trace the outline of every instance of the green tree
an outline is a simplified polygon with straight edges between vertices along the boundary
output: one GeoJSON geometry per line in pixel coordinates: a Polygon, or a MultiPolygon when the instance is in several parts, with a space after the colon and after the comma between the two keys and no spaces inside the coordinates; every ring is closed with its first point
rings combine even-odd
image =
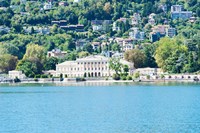
{"type": "Polygon", "coordinates": [[[119,44],[115,43],[112,45],[112,50],[115,51],[116,51],[120,52],[121,50],[121,48],[119,44]]]}
{"type": "Polygon", "coordinates": [[[45,55],[45,51],[44,47],[40,46],[36,44],[29,44],[27,47],[26,52],[23,58],[23,60],[36,59],[40,61],[40,62],[44,62],[46,56],[45,55]]]}
{"type": "Polygon", "coordinates": [[[83,50],[88,52],[91,53],[94,51],[94,50],[91,44],[87,43],[89,44],[84,45],[83,50]]]}
{"type": "Polygon", "coordinates": [[[122,64],[121,64],[119,59],[117,58],[111,58],[109,62],[109,68],[115,71],[115,74],[118,75],[121,73],[122,68],[122,64]]]}
{"type": "Polygon", "coordinates": [[[134,49],[132,50],[126,51],[124,55],[124,56],[126,60],[134,63],[134,67],[136,68],[140,68],[145,67],[145,62],[146,58],[145,54],[140,50],[138,49],[134,49]]]}
{"type": "Polygon", "coordinates": [[[9,54],[2,54],[4,55],[0,55],[0,71],[7,73],[8,71],[16,69],[15,68],[18,60],[17,57],[9,54]]]}
{"type": "Polygon", "coordinates": [[[167,71],[173,73],[179,73],[181,72],[183,68],[182,68],[185,63],[185,57],[184,57],[187,53],[187,48],[186,46],[177,44],[177,41],[174,39],[166,38],[162,38],[158,43],[158,48],[156,50],[155,58],[158,65],[160,67],[165,71],[167,71]]]}
{"type": "Polygon", "coordinates": [[[47,58],[47,60],[45,62],[44,69],[47,70],[55,70],[56,68],[56,64],[58,64],[58,58],[54,57],[49,57],[51,58],[47,58]]]}
{"type": "Polygon", "coordinates": [[[20,70],[28,77],[33,78],[35,75],[42,74],[42,65],[39,60],[20,60],[18,63],[16,68],[18,69],[16,70],[20,70]]]}

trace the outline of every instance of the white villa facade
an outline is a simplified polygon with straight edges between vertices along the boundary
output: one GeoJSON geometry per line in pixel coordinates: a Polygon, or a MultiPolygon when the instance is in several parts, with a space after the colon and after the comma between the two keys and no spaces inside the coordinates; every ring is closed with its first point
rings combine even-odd
{"type": "Polygon", "coordinates": [[[25,74],[22,73],[22,71],[12,70],[13,71],[9,71],[8,75],[9,73],[9,78],[13,79],[17,78],[22,79],[26,78],[25,74]]]}
{"type": "MultiPolygon", "coordinates": [[[[96,55],[92,55],[87,57],[78,59],[75,61],[67,61],[57,65],[56,68],[56,73],[58,77],[61,73],[62,74],[66,76],[71,78],[74,77],[85,77],[83,76],[90,77],[103,77],[112,76],[114,72],[114,71],[109,69],[109,60],[111,59],[103,56],[96,55]]],[[[125,65],[128,65],[130,69],[130,73],[133,71],[134,67],[133,63],[128,62],[124,60],[120,60],[121,63],[125,65]]]]}

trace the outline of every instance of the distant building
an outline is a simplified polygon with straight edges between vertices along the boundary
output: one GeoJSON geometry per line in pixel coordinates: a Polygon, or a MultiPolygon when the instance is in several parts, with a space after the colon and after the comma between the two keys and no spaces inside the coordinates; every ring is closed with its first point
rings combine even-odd
{"type": "Polygon", "coordinates": [[[192,17],[193,14],[192,11],[183,11],[183,6],[181,5],[174,5],[172,6],[171,7],[171,15],[172,19],[180,19],[178,18],[183,19],[190,19],[188,18],[192,17]]]}
{"type": "Polygon", "coordinates": [[[123,59],[124,57],[124,53],[115,52],[117,53],[113,53],[112,57],[114,58],[118,58],[123,59]]]}
{"type": "Polygon", "coordinates": [[[125,52],[125,51],[133,49],[134,43],[133,45],[134,40],[130,38],[125,39],[121,38],[117,38],[113,41],[120,45],[121,49],[121,51],[125,52]]]}
{"type": "Polygon", "coordinates": [[[10,28],[9,27],[1,26],[0,27],[0,32],[5,32],[6,33],[10,32],[10,28]]]}
{"type": "MultiPolygon", "coordinates": [[[[60,64],[56,65],[56,71],[57,75],[58,75],[62,74],[72,78],[73,77],[82,77],[86,76],[87,77],[103,77],[112,76],[115,72],[109,68],[109,60],[111,59],[103,56],[96,55],[92,55],[87,57],[78,59],[75,61],[67,61],[60,64]]],[[[130,69],[129,70],[130,75],[132,73],[134,68],[134,64],[126,61],[124,60],[120,60],[121,63],[125,65],[128,65],[130,69]]]]}
{"type": "Polygon", "coordinates": [[[105,32],[109,31],[109,27],[112,21],[110,20],[92,20],[91,23],[93,31],[107,31],[105,32]]]}
{"type": "Polygon", "coordinates": [[[172,6],[171,7],[171,12],[179,12],[183,11],[183,6],[181,5],[174,5],[172,6]]]}
{"type": "Polygon", "coordinates": [[[116,25],[118,24],[115,22],[113,24],[112,30],[115,31],[120,31],[120,27],[116,25]]]}
{"type": "Polygon", "coordinates": [[[2,10],[6,11],[7,8],[5,7],[0,7],[0,10],[2,10]]]}
{"type": "Polygon", "coordinates": [[[9,78],[14,79],[16,78],[23,79],[27,77],[21,72],[23,71],[12,70],[14,71],[10,71],[8,72],[9,78]]]}
{"type": "Polygon", "coordinates": [[[26,4],[26,1],[28,0],[20,0],[20,4],[26,4]]]}
{"type": "Polygon", "coordinates": [[[59,26],[66,26],[67,24],[67,20],[60,20],[58,21],[52,21],[51,23],[52,25],[57,24],[59,26]]]}
{"type": "Polygon", "coordinates": [[[54,70],[47,70],[49,71],[44,71],[42,72],[46,75],[51,75],[55,77],[57,76],[56,73],[56,71],[54,70]]]}
{"type": "Polygon", "coordinates": [[[141,20],[140,14],[138,13],[134,13],[132,17],[131,16],[131,20],[130,24],[133,25],[138,25],[140,20],[141,20]]]}
{"type": "Polygon", "coordinates": [[[100,47],[101,47],[101,43],[99,42],[92,42],[93,49],[96,50],[100,47]]]}
{"type": "Polygon", "coordinates": [[[45,3],[43,7],[44,10],[48,10],[52,9],[52,3],[50,2],[46,3],[45,3]]]}
{"type": "Polygon", "coordinates": [[[24,27],[23,28],[26,33],[28,33],[35,32],[33,33],[42,34],[50,34],[50,29],[48,27],[24,27]],[[33,30],[32,32],[32,28],[33,28],[33,30]]]}
{"type": "Polygon", "coordinates": [[[74,3],[78,3],[82,0],[74,0],[74,3]]]}
{"type": "Polygon", "coordinates": [[[76,49],[78,50],[79,49],[83,49],[84,46],[90,42],[84,39],[79,39],[81,40],[77,40],[76,43],[76,49]]]}
{"type": "Polygon", "coordinates": [[[166,29],[166,36],[170,37],[171,38],[175,36],[176,34],[176,29],[171,27],[167,28],[166,29]]]}
{"type": "Polygon", "coordinates": [[[144,40],[145,33],[138,30],[140,29],[136,27],[134,27],[130,29],[129,36],[131,39],[138,40],[144,40]]]}
{"type": "Polygon", "coordinates": [[[59,49],[53,49],[52,51],[48,51],[47,56],[48,57],[53,57],[60,58],[64,58],[67,54],[67,52],[63,51],[62,51],[59,49]]]}
{"type": "Polygon", "coordinates": [[[126,23],[127,20],[128,22],[128,18],[121,18],[116,21],[126,23]]]}
{"type": "Polygon", "coordinates": [[[139,73],[141,74],[139,75],[149,75],[151,76],[156,75],[160,75],[165,73],[161,70],[163,69],[157,68],[152,68],[146,67],[148,68],[141,68],[135,69],[134,73],[138,72],[139,73]]]}
{"type": "Polygon", "coordinates": [[[68,6],[69,5],[68,2],[64,1],[60,1],[62,2],[59,2],[59,6],[68,6]]]}
{"type": "Polygon", "coordinates": [[[154,26],[152,29],[152,32],[150,34],[150,41],[153,42],[157,41],[161,38],[165,36],[172,37],[174,37],[176,34],[176,29],[171,27],[168,25],[156,25],[158,26],[154,26]]]}
{"type": "Polygon", "coordinates": [[[76,25],[72,25],[64,26],[60,26],[60,28],[66,30],[67,31],[71,31],[84,32],[84,25],[78,24],[76,25]]]}
{"type": "Polygon", "coordinates": [[[197,18],[195,17],[190,17],[190,20],[188,20],[192,23],[194,23],[195,22],[197,18]]]}

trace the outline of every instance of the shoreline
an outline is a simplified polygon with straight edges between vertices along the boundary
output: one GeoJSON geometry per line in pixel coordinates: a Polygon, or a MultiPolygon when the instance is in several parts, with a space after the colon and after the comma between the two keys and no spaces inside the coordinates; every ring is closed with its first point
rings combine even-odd
{"type": "Polygon", "coordinates": [[[172,80],[174,79],[168,80],[170,79],[164,80],[165,79],[161,80],[160,79],[156,80],[134,80],[136,81],[132,80],[94,80],[78,81],[30,81],[14,82],[0,82],[0,84],[49,84],[53,83],[58,84],[72,84],[87,83],[168,83],[172,82],[183,83],[200,83],[200,81],[188,80],[184,80],[180,79],[178,80],[176,79],[172,80]]]}

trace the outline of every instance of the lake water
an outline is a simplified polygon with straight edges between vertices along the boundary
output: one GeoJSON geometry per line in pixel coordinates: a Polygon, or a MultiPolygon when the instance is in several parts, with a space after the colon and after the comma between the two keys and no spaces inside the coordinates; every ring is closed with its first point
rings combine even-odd
{"type": "Polygon", "coordinates": [[[61,84],[38,84],[0,85],[0,133],[195,133],[200,132],[200,84],[180,83],[142,84],[136,84],[130,83],[124,84],[120,83],[116,84],[103,84],[100,83],[96,84],[73,84],[68,86],[61,84]]]}

